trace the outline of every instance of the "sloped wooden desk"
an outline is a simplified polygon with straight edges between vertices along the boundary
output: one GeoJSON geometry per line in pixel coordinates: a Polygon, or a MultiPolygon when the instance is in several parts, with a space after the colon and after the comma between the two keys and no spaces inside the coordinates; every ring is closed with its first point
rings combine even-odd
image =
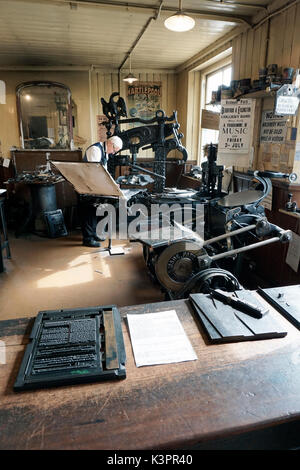
{"type": "Polygon", "coordinates": [[[0,338],[6,344],[6,365],[0,365],[0,449],[166,449],[185,449],[193,447],[213,449],[220,448],[278,448],[275,437],[281,446],[290,448],[300,444],[299,430],[300,412],[300,332],[274,310],[274,314],[289,332],[285,338],[231,344],[213,345],[206,343],[205,335],[195,321],[192,308],[187,300],[181,300],[120,308],[123,318],[128,312],[143,313],[175,309],[198,356],[197,361],[139,368],[135,366],[131,345],[125,320],[123,326],[127,360],[127,379],[120,381],[114,381],[44,390],[13,393],[13,387],[33,320],[28,318],[4,321],[0,322],[0,338]],[[282,430],[279,439],[275,431],[282,430]]]}

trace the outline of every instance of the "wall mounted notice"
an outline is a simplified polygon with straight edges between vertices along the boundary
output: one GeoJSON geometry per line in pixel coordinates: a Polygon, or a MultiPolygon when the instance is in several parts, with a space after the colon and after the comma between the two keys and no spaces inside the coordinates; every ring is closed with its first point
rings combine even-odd
{"type": "Polygon", "coordinates": [[[286,258],[286,262],[295,272],[299,272],[298,271],[300,256],[300,236],[293,232],[292,233],[292,239],[289,243],[289,246],[286,258]]]}
{"type": "Polygon", "coordinates": [[[219,123],[220,117],[219,113],[210,111],[211,110],[202,109],[201,124],[201,128],[206,129],[219,130],[219,123]]]}
{"type": "Polygon", "coordinates": [[[155,117],[155,112],[161,109],[162,93],[162,82],[136,82],[127,86],[127,100],[129,115],[130,118],[134,118],[138,117],[144,119],[150,119],[155,117]]]}
{"type": "Polygon", "coordinates": [[[275,115],[271,110],[267,110],[262,112],[262,114],[260,140],[261,143],[284,143],[286,138],[287,128],[287,122],[288,116],[275,115]]]}
{"type": "Polygon", "coordinates": [[[220,119],[218,152],[225,153],[241,153],[245,154],[250,152],[251,148],[253,125],[253,120],[255,105],[255,100],[247,99],[242,99],[240,100],[221,100],[221,106],[220,119]]]}
{"type": "Polygon", "coordinates": [[[275,108],[275,113],[277,114],[292,115],[296,115],[299,103],[299,100],[297,96],[277,96],[275,108]]]}

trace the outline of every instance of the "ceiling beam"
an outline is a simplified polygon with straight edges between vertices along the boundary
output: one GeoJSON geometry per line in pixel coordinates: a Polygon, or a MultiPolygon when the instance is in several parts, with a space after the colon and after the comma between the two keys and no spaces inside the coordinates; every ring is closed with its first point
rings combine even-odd
{"type": "Polygon", "coordinates": [[[245,27],[236,27],[207,47],[180,65],[175,69],[177,74],[185,70],[188,71],[192,71],[198,68],[202,63],[207,61],[216,51],[220,51],[225,44],[226,49],[227,47],[231,47],[231,40],[240,34],[245,31],[245,27]]]}
{"type": "Polygon", "coordinates": [[[155,14],[150,17],[149,18],[144,26],[133,43],[128,52],[126,53],[124,58],[118,69],[119,69],[119,73],[120,72],[122,68],[142,37],[150,25],[152,21],[153,20],[157,20],[160,14],[163,4],[164,0],[160,0],[160,2],[156,10],[155,14]]]}
{"type": "MultiPolygon", "coordinates": [[[[155,5],[151,5],[139,3],[131,3],[119,0],[58,0],[45,0],[54,3],[66,3],[70,4],[99,6],[116,7],[122,7],[128,9],[139,9],[154,11],[156,11],[160,8],[155,5]]],[[[246,16],[242,16],[231,14],[206,10],[192,9],[184,9],[184,12],[190,15],[198,16],[204,19],[219,21],[239,23],[250,25],[250,15],[246,16]]],[[[175,7],[161,6],[160,11],[171,13],[176,13],[179,9],[175,7]]],[[[217,2],[221,5],[223,3],[217,2]]]]}
{"type": "Polygon", "coordinates": [[[215,5],[223,6],[224,5],[240,7],[245,8],[249,8],[257,10],[267,10],[267,4],[265,5],[260,5],[245,3],[237,2],[229,0],[205,0],[206,3],[211,3],[215,5]]]}

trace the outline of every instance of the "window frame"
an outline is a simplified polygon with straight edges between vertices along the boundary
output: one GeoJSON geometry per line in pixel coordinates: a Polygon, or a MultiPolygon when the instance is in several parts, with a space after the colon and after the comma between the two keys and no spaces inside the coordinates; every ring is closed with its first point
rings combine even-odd
{"type": "Polygon", "coordinates": [[[200,165],[203,161],[202,136],[201,117],[203,109],[207,109],[206,97],[207,91],[207,83],[209,76],[210,76],[220,71],[223,71],[230,66],[233,73],[233,60],[232,55],[230,55],[221,61],[217,62],[209,67],[208,67],[202,71],[200,81],[201,79],[201,92],[200,115],[200,119],[199,146],[198,161],[200,165]]]}

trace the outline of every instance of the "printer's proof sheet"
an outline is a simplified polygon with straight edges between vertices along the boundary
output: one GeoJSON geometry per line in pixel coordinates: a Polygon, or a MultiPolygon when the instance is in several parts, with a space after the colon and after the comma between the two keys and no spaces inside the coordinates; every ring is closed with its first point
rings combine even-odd
{"type": "Polygon", "coordinates": [[[197,357],[177,315],[175,310],[145,314],[128,314],[127,317],[135,361],[137,367],[187,361],[196,360],[197,357]]]}

